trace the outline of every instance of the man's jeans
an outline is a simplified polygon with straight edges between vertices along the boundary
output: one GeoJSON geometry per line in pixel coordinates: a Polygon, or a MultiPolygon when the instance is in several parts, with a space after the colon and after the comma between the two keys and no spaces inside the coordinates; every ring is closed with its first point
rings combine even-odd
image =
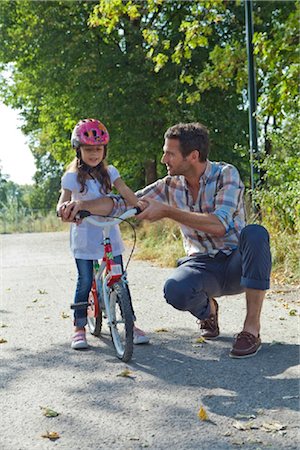
{"type": "MultiPolygon", "coordinates": [[[[76,290],[74,299],[74,303],[84,302],[88,302],[88,297],[92,286],[93,278],[93,260],[75,259],[76,264],[78,272],[78,276],[76,290]]],[[[84,327],[87,323],[87,308],[82,308],[80,309],[74,309],[74,325],[78,327],[84,327]]],[[[116,263],[121,265],[123,270],[123,264],[122,255],[113,256],[116,263]]]]}
{"type": "Polygon", "coordinates": [[[206,319],[210,313],[209,298],[242,293],[247,288],[262,290],[268,290],[270,285],[271,259],[268,231],[263,227],[255,224],[244,227],[240,236],[239,248],[235,250],[229,255],[220,252],[214,257],[197,255],[181,258],[178,262],[178,266],[166,282],[164,288],[164,295],[167,302],[177,309],[190,312],[199,319],[206,319]]]}

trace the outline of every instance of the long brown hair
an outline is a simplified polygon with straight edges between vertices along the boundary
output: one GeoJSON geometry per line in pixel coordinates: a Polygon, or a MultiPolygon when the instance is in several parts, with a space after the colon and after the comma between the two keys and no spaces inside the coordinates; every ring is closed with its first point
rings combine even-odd
{"type": "Polygon", "coordinates": [[[91,177],[94,179],[99,181],[100,185],[100,193],[107,195],[112,189],[111,183],[108,171],[108,167],[107,163],[105,159],[107,154],[107,147],[105,144],[104,149],[104,156],[102,161],[96,167],[92,168],[83,162],[81,155],[80,149],[77,150],[77,155],[70,164],[67,168],[67,171],[73,172],[77,172],[77,179],[81,186],[80,193],[86,192],[88,190],[86,182],[91,177]]]}

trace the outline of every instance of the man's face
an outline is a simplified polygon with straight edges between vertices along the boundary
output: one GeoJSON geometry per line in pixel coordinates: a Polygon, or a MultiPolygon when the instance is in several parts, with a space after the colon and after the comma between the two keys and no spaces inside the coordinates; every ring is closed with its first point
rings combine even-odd
{"type": "Polygon", "coordinates": [[[178,139],[170,139],[166,138],[163,149],[163,154],[161,162],[166,165],[168,171],[168,175],[174,176],[175,175],[185,175],[187,171],[190,167],[190,164],[187,157],[183,157],[180,148],[180,143],[178,139]]]}

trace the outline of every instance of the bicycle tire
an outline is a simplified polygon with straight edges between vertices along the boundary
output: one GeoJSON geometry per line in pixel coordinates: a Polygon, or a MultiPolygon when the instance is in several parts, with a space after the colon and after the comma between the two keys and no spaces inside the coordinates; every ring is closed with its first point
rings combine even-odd
{"type": "Polygon", "coordinates": [[[110,331],[112,339],[118,358],[127,363],[131,358],[133,353],[133,327],[134,323],[130,300],[127,287],[122,281],[118,281],[111,286],[110,291],[110,309],[112,322],[110,326],[110,331]]]}
{"type": "Polygon", "coordinates": [[[92,288],[89,294],[88,301],[89,305],[87,313],[87,322],[90,333],[95,336],[99,337],[101,333],[102,325],[102,311],[100,306],[99,297],[99,286],[97,290],[97,285],[95,280],[93,280],[92,288]]]}

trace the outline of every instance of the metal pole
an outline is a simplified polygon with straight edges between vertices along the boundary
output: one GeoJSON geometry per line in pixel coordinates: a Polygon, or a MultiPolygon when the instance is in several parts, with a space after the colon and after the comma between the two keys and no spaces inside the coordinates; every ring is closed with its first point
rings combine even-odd
{"type": "Polygon", "coordinates": [[[251,178],[251,189],[253,194],[255,186],[255,172],[253,163],[255,154],[258,150],[257,137],[257,124],[255,115],[257,106],[256,81],[255,72],[253,52],[253,31],[252,8],[252,0],[245,0],[245,12],[246,34],[247,53],[248,63],[248,81],[249,125],[250,156],[251,178]]]}

